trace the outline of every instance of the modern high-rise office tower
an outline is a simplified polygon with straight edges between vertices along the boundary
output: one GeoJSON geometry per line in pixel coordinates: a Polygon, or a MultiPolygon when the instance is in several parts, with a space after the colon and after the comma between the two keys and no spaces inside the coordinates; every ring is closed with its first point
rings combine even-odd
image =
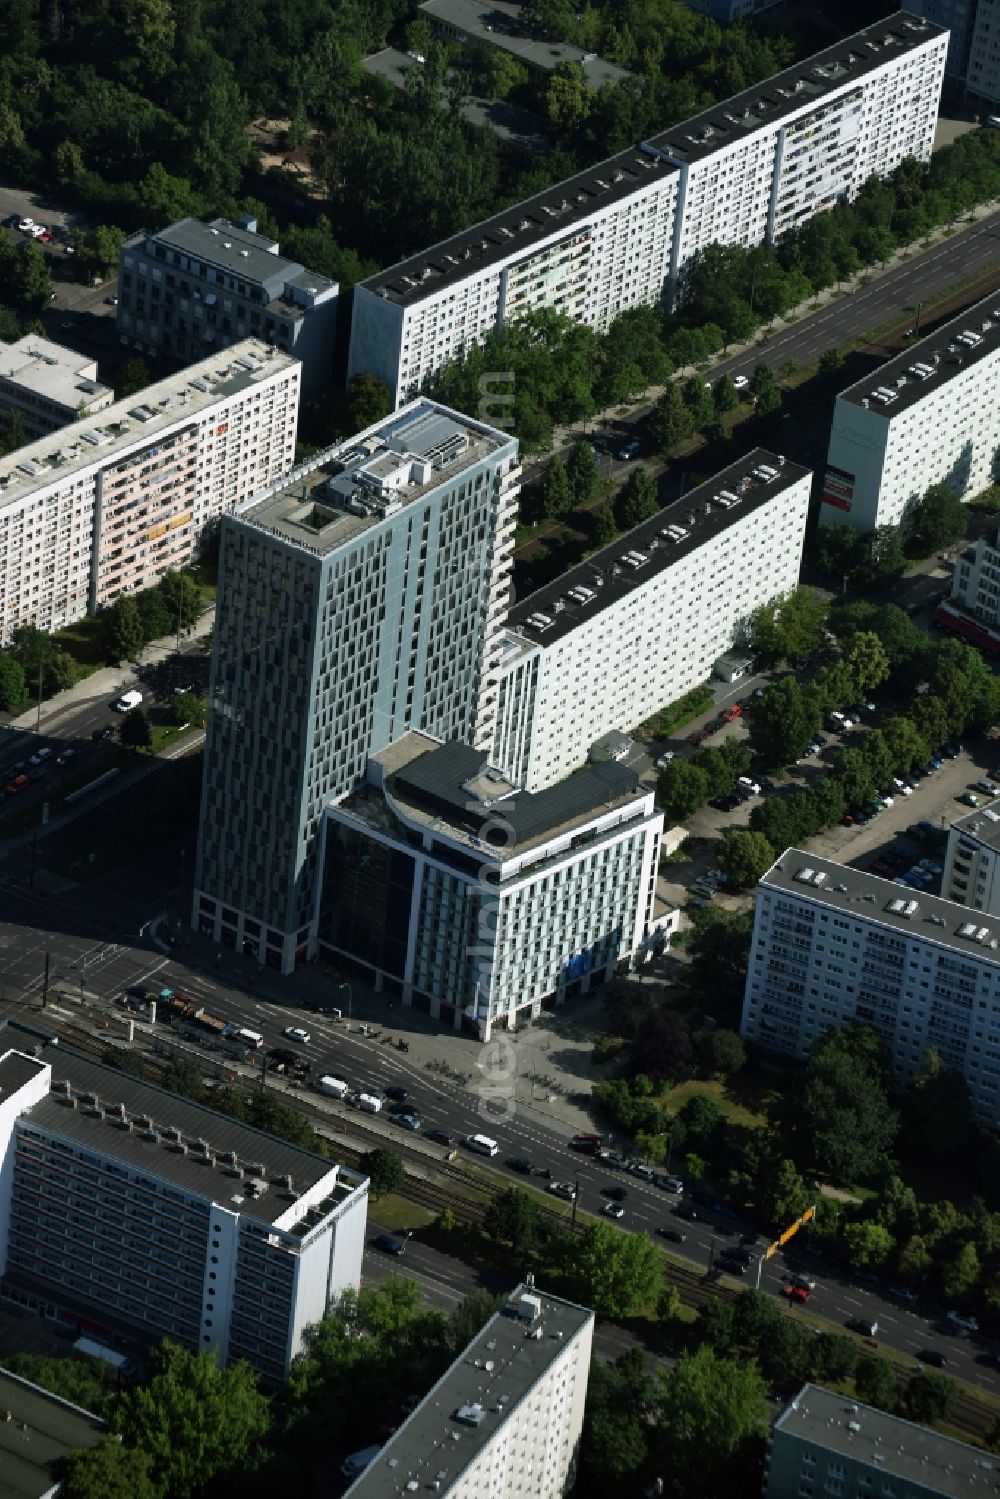
{"type": "Polygon", "coordinates": [[[294,459],[301,366],[297,360],[255,340],[248,339],[142,391],[0,458],[0,640],[21,624],[52,631],[109,605],[122,594],[153,586],[167,569],[187,567],[197,556],[204,527],[289,467],[294,459]]]}
{"type": "Polygon", "coordinates": [[[993,293],[842,392],[835,403],[823,492],[822,521],[847,525],[863,533],[885,524],[906,524],[908,511],[933,483],[946,482],[960,498],[966,498],[995,481],[1000,449],[1000,401],[996,398],[1000,368],[1000,294],[993,293]]]}
{"type": "Polygon", "coordinates": [[[519,473],[516,440],[482,423],[423,399],[288,474],[224,521],[193,920],[215,937],[286,971],[315,947],[320,824],[325,806],[347,794],[363,777],[369,756],[413,729],[487,749],[494,735],[500,626],[508,598],[519,473]]]}
{"type": "Polygon", "coordinates": [[[322,1318],[341,1291],[359,1286],[366,1231],[368,1180],[361,1174],[59,1045],[38,1031],[12,1021],[0,1024],[0,1291],[5,1299],[34,1309],[47,1308],[106,1341],[124,1334],[152,1343],[169,1336],[198,1351],[214,1351],[221,1363],[244,1358],[269,1379],[280,1382],[303,1345],[306,1329],[322,1318]]]}
{"type": "Polygon", "coordinates": [[[902,12],[876,23],[693,117],[361,282],[354,290],[348,374],[369,372],[385,380],[398,405],[412,398],[432,373],[508,320],[547,306],[602,331],[624,310],[673,298],[694,255],[710,243],[750,245],[775,242],[818,212],[854,198],[868,177],[888,175],[905,157],[930,158],[949,34],[930,23],[902,12]]]}

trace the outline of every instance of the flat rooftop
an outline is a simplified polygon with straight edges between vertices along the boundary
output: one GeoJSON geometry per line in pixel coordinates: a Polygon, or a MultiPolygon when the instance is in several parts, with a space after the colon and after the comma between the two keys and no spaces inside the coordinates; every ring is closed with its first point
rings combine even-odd
{"type": "Polygon", "coordinates": [[[648,139],[647,148],[666,153],[679,162],[694,163],[792,115],[808,105],[817,105],[846,85],[857,84],[876,69],[948,32],[946,28],[901,10],[894,15],[870,25],[749,88],[648,139]]]}
{"type": "Polygon", "coordinates": [[[384,1446],[373,1462],[346,1492],[354,1499],[396,1499],[409,1492],[450,1491],[533,1389],[555,1359],[593,1323],[594,1312],[524,1284],[511,1293],[503,1309],[493,1316],[384,1446]],[[524,1301],[535,1297],[536,1306],[524,1301]]]}
{"type": "MultiPolygon", "coordinates": [[[[307,268],[280,255],[277,242],[248,228],[221,218],[208,222],[186,217],[158,232],[138,230],[124,241],[125,248],[135,250],[159,244],[188,255],[233,275],[245,282],[253,282],[267,289],[270,296],[280,296],[279,282],[292,281],[307,268]]],[[[338,284],[312,271],[307,271],[308,284],[319,292],[336,290],[338,284]]]]}
{"type": "Polygon", "coordinates": [[[775,502],[782,493],[811,475],[811,471],[758,447],[704,483],[692,489],[641,524],[566,573],[514,604],[505,624],[529,642],[546,648],[664,571],[760,507],[775,502]],[[774,478],[754,476],[763,467],[774,472],[774,478]],[[671,525],[684,534],[671,536],[666,533],[671,525]]]}
{"type": "Polygon", "coordinates": [[[984,915],[956,903],[903,886],[864,871],[796,849],[788,849],[762,878],[761,886],[810,901],[823,908],[887,926],[915,940],[933,943],[981,961],[1000,962],[1000,918],[984,915]]]}
{"type": "Polygon", "coordinates": [[[53,1491],[59,1480],[61,1463],[74,1451],[97,1446],[106,1434],[106,1425],[99,1417],[55,1396],[0,1366],[0,1409],[10,1413],[12,1420],[0,1420],[0,1499],[38,1499],[53,1491]]]}
{"type": "Polygon", "coordinates": [[[452,741],[440,745],[413,731],[370,759],[385,772],[385,793],[365,784],[330,810],[335,815],[343,813],[375,829],[399,835],[399,816],[412,826],[437,833],[467,847],[475,858],[497,868],[610,812],[635,807],[653,794],[628,767],[611,761],[583,767],[553,786],[534,793],[525,792],[489,763],[483,751],[452,741]],[[495,837],[481,835],[492,826],[495,837]]]}
{"type": "MultiPolygon", "coordinates": [[[[489,100],[473,98],[462,105],[461,113],[471,124],[488,128],[504,141],[528,151],[543,151],[549,148],[548,138],[544,135],[540,120],[526,109],[506,100],[489,100]]],[[[393,47],[387,47],[362,59],[361,67],[371,77],[381,77],[400,90],[405,89],[407,71],[421,67],[405,52],[393,47]]],[[[447,85],[460,81],[463,75],[454,69],[449,69],[444,80],[447,85]]]]}
{"type": "MultiPolygon", "coordinates": [[[[0,1030],[0,1051],[32,1052],[40,1047],[39,1058],[52,1067],[52,1091],[20,1116],[24,1122],[143,1171],[189,1193],[228,1206],[235,1206],[250,1219],[279,1226],[290,1234],[303,1231],[295,1216],[295,1200],[329,1176],[332,1190],[346,1196],[363,1178],[349,1171],[339,1186],[340,1169],[335,1163],[128,1074],[75,1053],[62,1044],[46,1044],[45,1033],[8,1021],[0,1030]],[[267,1190],[254,1196],[247,1188],[251,1181],[267,1182],[267,1190]],[[286,1176],[291,1178],[291,1189],[280,1182],[286,1176]]],[[[5,1072],[12,1059],[7,1053],[0,1058],[0,1084],[7,1095],[5,1072]]],[[[29,1058],[13,1058],[23,1065],[29,1058]]]]}
{"type": "Polygon", "coordinates": [[[644,188],[659,174],[677,175],[680,166],[702,159],[801,109],[806,103],[820,103],[843,85],[857,82],[889,60],[944,34],[946,29],[902,11],[870,26],[770,78],[498,214],[359,283],[367,290],[401,306],[410,306],[490,266],[532,251],[539,242],[590,218],[593,213],[644,188]]]}
{"type": "Polygon", "coordinates": [[[577,174],[359,283],[368,291],[400,306],[410,306],[489,267],[530,253],[544,241],[570,230],[606,207],[628,197],[664,176],[676,177],[679,169],[635,146],[577,174]]]}
{"type": "Polygon", "coordinates": [[[909,345],[907,349],[840,393],[837,399],[881,413],[888,420],[932,394],[944,384],[1000,350],[1000,292],[994,292],[929,335],[909,345]]]}
{"type": "Polygon", "coordinates": [[[114,462],[118,453],[124,454],[186,419],[192,420],[216,403],[300,362],[257,339],[246,339],[153,384],[136,395],[105,408],[95,417],[88,417],[35,440],[0,459],[0,505],[15,503],[96,465],[105,467],[114,462]]]}
{"type": "Polygon", "coordinates": [[[572,44],[553,42],[535,37],[520,18],[521,6],[509,4],[484,4],[479,0],[424,0],[418,7],[422,13],[448,30],[463,33],[465,39],[503,50],[524,64],[529,71],[549,72],[567,63],[578,64],[589,87],[595,90],[607,85],[615,86],[633,75],[627,70],[572,44]]]}
{"type": "Polygon", "coordinates": [[[514,444],[512,437],[426,399],[418,399],[371,429],[325,450],[237,508],[234,514],[242,523],[268,531],[283,540],[321,556],[332,553],[367,530],[456,479],[459,474],[514,444]]]}
{"type": "Polygon", "coordinates": [[[774,1434],[785,1433],[856,1463],[866,1464],[887,1478],[896,1477],[913,1486],[913,1491],[942,1496],[1000,1495],[1000,1459],[985,1451],[867,1405],[858,1404],[815,1385],[808,1383],[774,1421],[774,1434]]]}
{"type": "Polygon", "coordinates": [[[951,825],[959,834],[968,836],[978,843],[1000,853],[1000,803],[994,803],[990,806],[984,806],[971,811],[953,820],[951,825]]]}
{"type": "Polygon", "coordinates": [[[110,404],[113,400],[113,390],[97,380],[97,361],[36,334],[26,334],[12,344],[0,343],[0,378],[25,391],[75,410],[79,405],[110,404]]]}

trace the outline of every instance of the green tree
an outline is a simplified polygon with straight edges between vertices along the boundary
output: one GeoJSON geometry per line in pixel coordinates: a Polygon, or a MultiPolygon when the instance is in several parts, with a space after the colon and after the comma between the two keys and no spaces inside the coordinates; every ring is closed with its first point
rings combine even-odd
{"type": "Polygon", "coordinates": [[[124,594],[119,596],[105,613],[101,621],[104,656],[109,664],[117,665],[123,661],[138,661],[145,643],[145,638],[142,621],[137,602],[133,596],[124,594]]]}
{"type": "Polygon", "coordinates": [[[374,1198],[400,1192],[405,1182],[405,1168],[402,1160],[396,1152],[382,1147],[377,1147],[362,1156],[361,1167],[370,1180],[370,1191],[374,1198]]]}
{"type": "Polygon", "coordinates": [[[346,402],[348,419],[352,433],[361,431],[381,420],[392,410],[392,402],[388,388],[382,380],[372,374],[358,373],[351,378],[347,385],[346,402]]]}
{"type": "Polygon", "coordinates": [[[596,491],[599,483],[599,476],[593,447],[587,442],[576,442],[570,449],[566,459],[566,470],[573,495],[574,504],[578,506],[585,504],[590,500],[596,491]]]}
{"type": "Polygon", "coordinates": [[[532,1249],[537,1240],[541,1224],[541,1216],[536,1203],[523,1191],[514,1186],[496,1192],[492,1195],[483,1220],[483,1230],[489,1237],[509,1243],[513,1252],[518,1254],[532,1249]]]}
{"type": "Polygon", "coordinates": [[[887,1262],[895,1246],[892,1234],[880,1223],[868,1220],[849,1223],[843,1229],[842,1235],[852,1266],[881,1266],[887,1262]]]}
{"type": "Polygon", "coordinates": [[[690,412],[684,400],[680,383],[671,382],[656,403],[649,424],[651,434],[661,452],[669,456],[680,443],[690,436],[694,430],[690,412]]]}
{"type": "Polygon", "coordinates": [[[658,800],[670,822],[679,823],[705,803],[709,795],[709,782],[705,771],[688,761],[674,758],[660,775],[657,785],[658,800]]]}
{"type": "Polygon", "coordinates": [[[981,1267],[980,1258],[974,1242],[968,1241],[956,1249],[942,1264],[940,1268],[942,1289],[949,1299],[961,1300],[974,1290],[981,1276],[981,1267]]]}
{"type": "Polygon", "coordinates": [[[860,1400],[890,1412],[894,1411],[898,1402],[898,1387],[895,1373],[891,1364],[887,1358],[863,1354],[857,1361],[854,1377],[855,1389],[860,1400]]]}
{"type": "Polygon", "coordinates": [[[814,701],[793,676],[787,676],[770,685],[762,698],[754,700],[749,713],[750,743],[764,765],[773,769],[791,763],[801,756],[819,728],[820,716],[814,701]]]}
{"type": "Polygon", "coordinates": [[[925,1049],[919,1069],[905,1090],[902,1101],[901,1118],[903,1137],[915,1158],[922,1158],[932,1163],[955,1159],[974,1149],[972,1141],[973,1119],[968,1090],[964,1077],[958,1070],[944,1065],[940,1052],[932,1045],[925,1049]]]}
{"type": "Polygon", "coordinates": [[[737,1012],[743,1001],[752,929],[752,917],[748,912],[729,913],[718,907],[709,907],[695,912],[685,948],[689,956],[688,983],[704,1004],[717,1019],[721,1012],[737,1012]]]}
{"type": "Polygon", "coordinates": [[[732,378],[729,374],[725,374],[716,381],[713,390],[713,403],[717,414],[722,415],[737,408],[739,404],[739,396],[732,378]]]}
{"type": "Polygon", "coordinates": [[[859,540],[855,538],[855,556],[853,564],[849,570],[854,580],[863,586],[876,587],[883,585],[901,576],[906,568],[906,558],[900,528],[895,525],[882,525],[859,540]]]}
{"type": "Polygon", "coordinates": [[[717,854],[718,864],[728,880],[739,888],[746,888],[756,884],[773,864],[775,860],[775,851],[763,833],[742,829],[731,829],[726,832],[717,854]]]}
{"type": "Polygon", "coordinates": [[[242,1360],[220,1369],[212,1353],[193,1353],[168,1340],[160,1344],[149,1357],[146,1383],[124,1391],[114,1421],[126,1445],[147,1455],[151,1474],[164,1496],[209,1491],[215,1477],[253,1465],[256,1450],[268,1431],[268,1403],[258,1390],[256,1376],[242,1360]]]}
{"type": "Polygon", "coordinates": [[[117,1372],[97,1361],[28,1354],[15,1354],[5,1359],[5,1366],[21,1377],[63,1399],[101,1416],[116,1403],[119,1379],[117,1372]]]}
{"type": "Polygon", "coordinates": [[[15,452],[26,444],[28,440],[22,413],[16,409],[12,409],[5,417],[0,435],[0,454],[4,455],[15,452]]]}
{"type": "Polygon", "coordinates": [[[593,537],[596,546],[600,548],[611,544],[618,535],[618,529],[612,504],[604,504],[597,510],[594,518],[593,537]]]}
{"type": "Polygon", "coordinates": [[[909,544],[920,555],[927,555],[964,537],[967,527],[967,510],[948,483],[935,483],[930,486],[907,514],[905,524],[909,544]]]}
{"type": "Polygon", "coordinates": [[[847,653],[846,660],[857,693],[862,694],[870,692],[883,684],[890,675],[890,664],[888,655],[880,639],[874,632],[862,631],[854,636],[847,653]]]}
{"type": "Polygon", "coordinates": [[[200,591],[195,580],[189,573],[167,570],[159,581],[158,589],[171,620],[171,629],[178,632],[193,628],[200,616],[202,604],[200,591]]]}
{"type": "Polygon", "coordinates": [[[913,1235],[900,1247],[897,1258],[897,1271],[903,1282],[914,1283],[921,1281],[932,1267],[933,1259],[925,1240],[919,1235],[913,1235]]]}
{"type": "Polygon", "coordinates": [[[64,1499],[164,1499],[167,1492],[162,1484],[151,1477],[152,1459],[145,1451],[124,1445],[115,1437],[106,1437],[97,1447],[70,1452],[67,1458],[63,1481],[59,1490],[64,1499]]]}
{"type": "Polygon", "coordinates": [[[904,773],[926,762],[930,749],[927,739],[920,733],[911,719],[903,717],[893,717],[885,722],[882,733],[892,761],[894,769],[904,773]]]}
{"type": "Polygon", "coordinates": [[[611,1364],[604,1364],[595,1357],[591,1365],[580,1453],[580,1485],[588,1492],[631,1492],[646,1461],[651,1433],[655,1385],[646,1373],[641,1349],[634,1349],[622,1355],[611,1364]]]}
{"type": "Polygon", "coordinates": [[[657,1246],[644,1235],[625,1233],[605,1222],[595,1222],[587,1226],[579,1240],[574,1240],[570,1247],[570,1260],[565,1269],[578,1297],[601,1315],[613,1317],[630,1317],[647,1305],[655,1304],[663,1283],[663,1258],[657,1246]]]}
{"type": "Polygon", "coordinates": [[[750,641],[751,649],[761,665],[774,664],[781,660],[798,661],[816,650],[822,643],[828,609],[825,603],[810,589],[799,587],[773,603],[760,606],[752,615],[750,627],[750,641]]]}
{"type": "Polygon", "coordinates": [[[716,412],[711,385],[706,383],[700,376],[694,375],[687,378],[682,384],[682,395],[689,412],[694,430],[701,430],[711,421],[716,412]]]}
{"type": "Polygon", "coordinates": [[[550,123],[562,129],[573,128],[585,120],[591,109],[592,96],[581,66],[573,62],[561,64],[550,74],[544,90],[543,99],[546,115],[550,123]]]}
{"type": "Polygon", "coordinates": [[[24,669],[20,662],[6,651],[0,650],[0,710],[14,714],[18,713],[26,705],[28,696],[24,669]]]}
{"type": "Polygon", "coordinates": [[[834,758],[834,770],[848,807],[859,807],[871,800],[877,789],[877,777],[864,753],[858,749],[849,748],[838,751],[834,758]]]}
{"type": "Polygon", "coordinates": [[[175,695],[170,706],[170,715],[173,722],[176,726],[181,727],[190,724],[200,725],[204,723],[207,709],[206,700],[191,692],[183,692],[175,695]]]}
{"type": "Polygon", "coordinates": [[[138,356],[133,356],[125,360],[114,378],[114,388],[116,400],[120,401],[130,398],[150,384],[151,374],[144,360],[138,356]]]}
{"type": "Polygon", "coordinates": [[[912,1420],[927,1425],[948,1419],[954,1409],[958,1395],[958,1387],[952,1378],[930,1371],[925,1371],[914,1376],[907,1385],[904,1398],[906,1413],[912,1420]]]}
{"type": "Polygon", "coordinates": [[[858,1350],[853,1340],[845,1335],[824,1331],[816,1335],[813,1344],[813,1368],[815,1377],[822,1382],[839,1383],[853,1377],[858,1358],[858,1350]]]}
{"type": "Polygon", "coordinates": [[[566,467],[561,458],[556,456],[549,461],[543,473],[539,487],[540,500],[542,512],[546,518],[554,519],[568,512],[573,507],[574,497],[566,467]]]}
{"type": "Polygon", "coordinates": [[[745,1044],[737,1032],[723,1027],[718,1027],[697,1034],[696,1045],[699,1076],[728,1080],[741,1070],[745,1064],[747,1055],[745,1044]]]}
{"type": "Polygon", "coordinates": [[[164,638],[176,629],[175,622],[176,616],[171,614],[164,596],[158,587],[144,590],[135,596],[142,631],[143,645],[164,638]]]}
{"type": "Polygon", "coordinates": [[[631,472],[619,495],[616,507],[622,530],[629,530],[653,516],[659,508],[656,484],[645,467],[639,464],[631,472]]]}
{"type": "Polygon", "coordinates": [[[897,1131],[897,1117],[888,1102],[886,1063],[877,1034],[866,1026],[849,1026],[828,1033],[818,1040],[795,1088],[777,1103],[775,1115],[782,1139],[787,1140],[798,1163],[821,1170],[835,1183],[852,1184],[871,1180],[883,1169],[897,1131]]]}
{"type": "Polygon", "coordinates": [[[135,707],[125,714],[120,726],[119,735],[120,741],[124,746],[137,749],[151,749],[153,741],[151,724],[147,714],[141,707],[135,707]]]}
{"type": "Polygon", "coordinates": [[[684,1355],[674,1369],[662,1374],[657,1427],[657,1444],[662,1461],[667,1461],[683,1493],[691,1498],[718,1499],[718,1495],[737,1490],[747,1461],[766,1428],[769,1413],[766,1386],[754,1362],[720,1357],[706,1346],[684,1355]]]}

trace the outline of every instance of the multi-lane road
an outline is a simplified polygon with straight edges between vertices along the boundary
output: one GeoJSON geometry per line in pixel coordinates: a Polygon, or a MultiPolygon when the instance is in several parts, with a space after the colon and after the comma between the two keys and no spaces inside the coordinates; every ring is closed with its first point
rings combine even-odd
{"type": "MultiPolygon", "coordinates": [[[[550,1179],[578,1186],[578,1211],[599,1214],[612,1188],[626,1191],[620,1230],[649,1233],[682,1263],[717,1277],[719,1256],[755,1225],[726,1218],[709,1207],[694,1204],[695,1219],[681,1220],[674,1211],[681,1198],[574,1150],[570,1136],[527,1103],[510,1110],[476,1075],[447,1076],[429,1065],[426,1044],[422,1061],[394,1044],[409,1033],[388,1021],[377,1035],[364,1035],[359,1022],[329,1018],[252,993],[253,978],[245,976],[238,984],[210,973],[195,973],[171,954],[150,952],[129,943],[40,935],[31,947],[21,940],[15,953],[7,926],[0,929],[0,952],[6,984],[15,986],[27,1001],[40,1004],[43,981],[43,951],[50,951],[49,1010],[37,1020],[105,1018],[120,1032],[128,1020],[112,1003],[130,983],[179,989],[223,1016],[262,1033],[267,1048],[294,1045],[282,1037],[284,1027],[297,1024],[309,1032],[309,1042],[296,1047],[310,1063],[313,1078],[329,1071],[359,1090],[406,1089],[424,1124],[419,1138],[393,1123],[387,1109],[375,1120],[310,1091],[307,1106],[326,1115],[332,1128],[346,1126],[362,1148],[387,1141],[423,1169],[444,1158],[447,1149],[424,1139],[431,1130],[445,1132],[457,1143],[470,1133],[485,1132],[498,1142],[497,1179],[524,1184],[529,1179],[504,1164],[508,1158],[528,1157],[543,1175],[530,1178],[531,1185],[544,1192],[550,1179]],[[656,1232],[667,1226],[685,1234],[684,1243],[665,1242],[656,1232]]],[[[837,1268],[817,1260],[793,1243],[786,1254],[763,1262],[760,1287],[777,1297],[793,1271],[809,1268],[817,1283],[807,1308],[840,1327],[860,1318],[878,1323],[878,1345],[919,1358],[927,1348],[945,1355],[949,1372],[998,1393],[1000,1386],[993,1349],[947,1328],[942,1309],[908,1307],[837,1268]]],[[[440,1300],[472,1288],[446,1257],[413,1242],[405,1259],[393,1264],[400,1273],[412,1271],[438,1290],[440,1300]]],[[[744,1278],[729,1281],[736,1286],[757,1283],[756,1264],[744,1278]]],[[[553,1196],[552,1207],[570,1217],[573,1207],[553,1196]]],[[[369,1252],[374,1274],[385,1258],[369,1252]]],[[[466,1156],[481,1171],[484,1160],[466,1156]]]]}

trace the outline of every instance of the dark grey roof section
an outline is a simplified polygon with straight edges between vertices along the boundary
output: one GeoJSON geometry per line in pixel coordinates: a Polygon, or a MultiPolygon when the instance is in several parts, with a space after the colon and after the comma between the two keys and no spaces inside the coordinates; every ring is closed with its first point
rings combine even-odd
{"type": "Polygon", "coordinates": [[[510,796],[510,783],[496,775],[497,800],[481,800],[469,788],[470,781],[481,787],[486,757],[482,751],[450,741],[408,763],[391,778],[389,791],[427,810],[438,811],[450,826],[478,834],[494,820],[501,826],[502,838],[493,845],[487,832],[483,848],[493,847],[508,858],[517,848],[587,814],[598,813],[610,803],[643,790],[636,775],[621,764],[611,762],[587,766],[548,789],[533,793],[517,790],[510,796]]]}
{"type": "Polygon", "coordinates": [[[106,1423],[97,1416],[0,1367],[0,1406],[11,1418],[0,1422],[0,1494],[5,1499],[39,1499],[60,1489],[61,1464],[73,1451],[97,1446],[107,1433],[106,1423]]]}
{"type": "Polygon", "coordinates": [[[978,844],[1000,852],[1000,803],[990,806],[982,807],[962,815],[952,821],[951,827],[961,835],[974,840],[978,844]]]}
{"type": "Polygon", "coordinates": [[[866,406],[889,419],[928,396],[941,386],[985,358],[995,356],[1000,346],[1000,291],[995,291],[931,334],[917,342],[841,393],[837,399],[856,405],[866,406]]]}
{"type": "MultiPolygon", "coordinates": [[[[187,217],[157,232],[141,229],[125,240],[126,249],[145,250],[148,242],[159,243],[263,288],[272,300],[281,299],[285,286],[306,270],[302,265],[277,253],[276,242],[242,226],[220,218],[207,222],[187,217]]],[[[307,277],[309,286],[321,290],[327,290],[337,285],[329,279],[309,270],[307,277]]]]}
{"type": "Polygon", "coordinates": [[[647,146],[686,164],[695,162],[801,109],[805,105],[822,103],[824,96],[848,84],[858,82],[877,68],[947,32],[944,27],[902,11],[882,21],[876,22],[769,78],[649,139],[647,146]]]}
{"type": "Polygon", "coordinates": [[[855,868],[790,847],[761,879],[760,887],[790,894],[825,909],[862,920],[880,923],[915,940],[937,944],[980,961],[1000,964],[1000,919],[855,868]]]}
{"type": "Polygon", "coordinates": [[[658,173],[676,173],[679,167],[667,163],[667,156],[684,165],[696,161],[813,102],[821,103],[825,94],[864,76],[902,53],[945,33],[945,28],[903,12],[866,28],[751,88],[498,214],[360,283],[365,289],[402,306],[412,305],[490,265],[534,249],[540,240],[590,218],[594,212],[643,188],[658,173]]]}
{"type": "MultiPolygon", "coordinates": [[[[19,1049],[0,1056],[0,1101],[9,1097],[33,1078],[45,1065],[44,1060],[29,1055],[37,1044],[37,1038],[24,1037],[23,1042],[12,1043],[19,1049]]],[[[0,1053],[5,1050],[4,1045],[5,1033],[0,1030],[0,1053]]]]}
{"type": "MultiPolygon", "coordinates": [[[[486,1324],[384,1446],[370,1465],[347,1492],[351,1499],[393,1499],[411,1492],[455,1492],[466,1472],[488,1445],[499,1438],[506,1422],[516,1421],[518,1408],[551,1367],[593,1323],[593,1312],[528,1285],[517,1286],[503,1307],[486,1324]]],[[[577,1373],[578,1379],[587,1377],[589,1359],[577,1373]]],[[[476,1489],[486,1497],[488,1487],[476,1489]]]]}
{"type": "MultiPolygon", "coordinates": [[[[289,1213],[294,1201],[280,1183],[280,1178],[290,1176],[294,1192],[300,1195],[338,1169],[335,1163],[123,1072],[78,1055],[61,1044],[42,1045],[41,1060],[52,1066],[52,1091],[24,1114],[25,1121],[165,1180],[189,1192],[225,1205],[242,1195],[241,1211],[259,1221],[272,1222],[289,1213]],[[268,1182],[268,1190],[255,1198],[245,1194],[246,1182],[256,1176],[268,1182]],[[245,1168],[242,1181],[228,1171],[230,1155],[245,1168]],[[85,1095],[95,1100],[93,1106],[83,1102],[85,1095]]],[[[0,1028],[0,1052],[10,1046],[29,1053],[45,1038],[13,1021],[0,1028]]],[[[352,1190],[360,1179],[350,1172],[344,1191],[352,1190]]]]}
{"type": "Polygon", "coordinates": [[[676,175],[677,169],[635,147],[593,166],[500,213],[385,270],[359,284],[369,291],[402,306],[411,305],[493,264],[534,251],[540,242],[562,232],[569,233],[579,222],[590,219],[594,213],[649,186],[651,182],[666,175],[676,175]]]}
{"type": "Polygon", "coordinates": [[[559,640],[589,618],[617,602],[764,504],[774,503],[778,495],[809,475],[811,471],[758,447],[703,484],[691,490],[652,517],[559,578],[519,601],[508,615],[507,627],[544,648],[559,640]],[[686,534],[678,537],[665,534],[672,526],[686,534]],[[771,469],[774,478],[754,476],[771,469]],[[622,560],[632,553],[632,562],[622,560]]]}
{"type": "MultiPolygon", "coordinates": [[[[851,1464],[863,1465],[887,1479],[897,1478],[905,1483],[907,1495],[963,1496],[996,1494],[1000,1489],[1000,1467],[992,1456],[979,1448],[864,1404],[808,1383],[774,1421],[776,1441],[784,1432],[806,1444],[835,1454],[851,1464]]],[[[856,1491],[848,1478],[848,1491],[856,1491]]]]}

